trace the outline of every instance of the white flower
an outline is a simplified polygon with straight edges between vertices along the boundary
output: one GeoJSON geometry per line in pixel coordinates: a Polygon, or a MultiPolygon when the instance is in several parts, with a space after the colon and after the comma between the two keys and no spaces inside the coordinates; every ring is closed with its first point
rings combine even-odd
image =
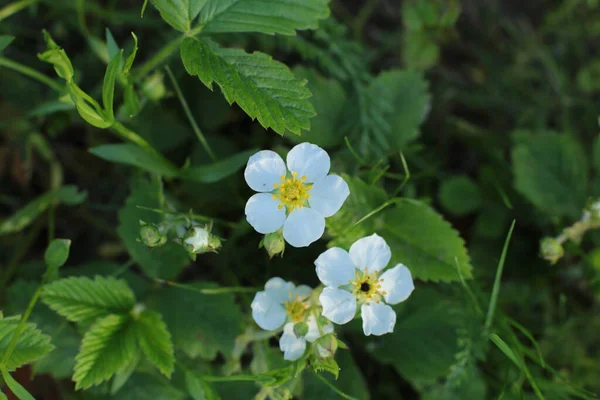
{"type": "Polygon", "coordinates": [[[285,322],[289,321],[294,323],[303,321],[305,312],[308,308],[308,299],[312,290],[309,286],[301,285],[297,287],[291,282],[287,282],[277,276],[267,281],[265,285],[265,290],[257,293],[251,304],[253,318],[260,327],[265,330],[274,330],[280,328],[285,322]]]}
{"type": "Polygon", "coordinates": [[[209,242],[209,233],[207,229],[199,227],[192,227],[183,242],[191,246],[190,250],[194,253],[208,248],[209,242]]]}
{"type": "Polygon", "coordinates": [[[354,318],[360,304],[363,323],[363,330],[365,335],[382,335],[393,331],[396,321],[396,315],[394,311],[388,304],[397,304],[407,299],[414,289],[414,284],[410,272],[406,266],[399,264],[379,275],[389,262],[391,258],[391,251],[385,240],[376,234],[371,236],[359,239],[351,247],[349,252],[337,247],[331,248],[320,255],[315,262],[317,275],[322,283],[326,286],[320,296],[320,301],[323,307],[322,315],[337,324],[345,324],[354,318]]]}
{"type": "Polygon", "coordinates": [[[349,194],[348,184],[338,175],[328,175],[330,167],[330,158],[324,150],[314,144],[302,143],[291,149],[287,156],[287,165],[277,153],[269,150],[261,151],[250,157],[245,172],[245,180],[251,188],[259,193],[252,196],[246,204],[245,213],[248,221],[257,232],[264,234],[272,233],[283,227],[283,236],[288,243],[295,247],[306,247],[320,238],[324,232],[326,217],[330,217],[340,209],[349,194]]]}
{"type": "Polygon", "coordinates": [[[284,360],[294,361],[300,358],[304,353],[308,342],[311,343],[322,336],[333,332],[333,326],[330,322],[319,330],[316,318],[312,315],[310,315],[306,322],[308,326],[308,333],[302,337],[297,337],[294,331],[294,327],[295,323],[291,322],[287,323],[284,327],[284,331],[279,342],[280,350],[284,352],[284,360]]]}

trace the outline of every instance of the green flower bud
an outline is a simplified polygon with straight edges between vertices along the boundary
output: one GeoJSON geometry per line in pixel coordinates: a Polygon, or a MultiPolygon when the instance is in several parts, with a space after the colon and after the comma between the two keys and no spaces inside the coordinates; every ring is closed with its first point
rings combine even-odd
{"type": "Polygon", "coordinates": [[[309,330],[309,327],[307,323],[303,322],[299,322],[294,325],[294,333],[296,337],[300,339],[301,338],[305,337],[309,330]]]}
{"type": "Polygon", "coordinates": [[[336,336],[332,333],[323,336],[319,338],[315,341],[316,345],[315,347],[318,357],[323,358],[334,357],[335,354],[338,348],[338,342],[336,336]]]}
{"type": "Polygon", "coordinates": [[[72,80],[74,73],[73,67],[69,58],[64,50],[55,43],[48,32],[44,31],[44,36],[48,49],[48,50],[38,55],[39,60],[52,64],[57,74],[68,82],[72,80]]]}
{"type": "Polygon", "coordinates": [[[160,228],[154,224],[149,224],[145,222],[140,220],[140,225],[141,225],[139,237],[138,236],[137,241],[142,243],[148,247],[152,248],[156,247],[160,247],[166,243],[167,239],[166,235],[162,233],[160,228]]]}
{"type": "Polygon", "coordinates": [[[272,233],[265,235],[264,239],[263,244],[268,253],[270,258],[272,258],[276,255],[280,254],[283,255],[285,248],[285,242],[281,231],[277,231],[272,233]]]}
{"type": "Polygon", "coordinates": [[[157,102],[166,96],[167,92],[164,83],[164,75],[158,71],[147,77],[142,83],[141,86],[141,90],[144,95],[153,102],[157,102]]]}
{"type": "Polygon", "coordinates": [[[548,261],[552,264],[555,264],[559,259],[563,257],[564,253],[563,245],[553,238],[547,237],[540,242],[540,249],[541,257],[548,261]]]}

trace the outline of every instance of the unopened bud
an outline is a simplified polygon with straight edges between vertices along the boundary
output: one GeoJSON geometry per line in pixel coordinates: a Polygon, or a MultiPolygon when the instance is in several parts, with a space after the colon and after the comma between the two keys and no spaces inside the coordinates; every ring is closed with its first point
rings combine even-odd
{"type": "Polygon", "coordinates": [[[564,251],[562,244],[553,238],[548,237],[543,239],[540,243],[540,249],[541,257],[548,261],[552,264],[555,264],[559,259],[563,257],[564,251]]]}
{"type": "Polygon", "coordinates": [[[159,247],[163,245],[167,242],[167,238],[165,234],[161,233],[161,228],[154,224],[149,224],[141,220],[140,221],[140,225],[141,225],[139,237],[138,236],[137,241],[142,243],[147,246],[151,248],[155,247],[159,247]]]}
{"type": "Polygon", "coordinates": [[[272,258],[276,255],[281,254],[282,256],[285,249],[285,242],[281,231],[277,231],[272,233],[266,234],[263,242],[264,246],[268,253],[270,258],[272,258]]]}
{"type": "Polygon", "coordinates": [[[299,322],[294,325],[294,333],[296,337],[300,339],[301,338],[305,337],[309,330],[309,327],[307,323],[303,322],[299,322]]]}
{"type": "Polygon", "coordinates": [[[144,95],[153,102],[157,102],[166,96],[166,88],[164,84],[163,74],[158,71],[148,77],[144,80],[141,86],[141,90],[144,95]]]}
{"type": "Polygon", "coordinates": [[[322,358],[333,357],[338,348],[337,338],[331,333],[321,337],[316,340],[316,351],[318,356],[322,358]]]}
{"type": "Polygon", "coordinates": [[[217,252],[221,247],[221,239],[211,233],[209,227],[191,226],[181,240],[181,243],[188,253],[191,258],[195,260],[197,254],[201,254],[209,252],[217,252]]]}

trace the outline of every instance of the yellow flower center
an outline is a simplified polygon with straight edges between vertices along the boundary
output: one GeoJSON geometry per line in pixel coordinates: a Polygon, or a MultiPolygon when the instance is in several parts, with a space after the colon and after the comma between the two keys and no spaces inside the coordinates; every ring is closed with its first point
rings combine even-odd
{"type": "Polygon", "coordinates": [[[309,191],[312,189],[312,185],[303,182],[308,178],[303,175],[299,180],[297,177],[297,172],[292,172],[292,176],[288,178],[284,175],[280,175],[281,183],[275,183],[273,187],[277,188],[273,195],[273,199],[278,199],[281,204],[277,207],[281,209],[285,206],[290,213],[292,211],[296,208],[302,208],[307,202],[310,197],[309,191]]]}
{"type": "Polygon", "coordinates": [[[370,305],[371,300],[379,304],[382,296],[386,294],[386,292],[381,290],[381,283],[384,279],[377,279],[379,274],[376,272],[369,273],[368,268],[365,268],[364,272],[356,270],[355,279],[348,282],[352,285],[351,291],[354,295],[357,302],[363,302],[370,305]]]}
{"type": "Polygon", "coordinates": [[[289,317],[290,321],[295,323],[300,322],[304,320],[304,314],[308,307],[305,303],[302,302],[299,296],[295,296],[297,297],[293,300],[287,301],[283,304],[286,312],[289,317]]]}

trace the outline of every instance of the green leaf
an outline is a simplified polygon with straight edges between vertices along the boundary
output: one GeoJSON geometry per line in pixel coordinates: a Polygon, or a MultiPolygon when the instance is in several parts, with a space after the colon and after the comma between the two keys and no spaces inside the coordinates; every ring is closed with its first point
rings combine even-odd
{"type": "Polygon", "coordinates": [[[81,350],[77,356],[73,379],[76,383],[76,390],[88,388],[107,380],[129,362],[136,354],[137,347],[135,330],[132,329],[133,323],[129,315],[109,315],[97,320],[85,334],[81,346],[81,350]]]}
{"type": "Polygon", "coordinates": [[[282,136],[286,130],[300,135],[301,129],[310,130],[309,118],[315,115],[314,109],[308,100],[311,94],[305,86],[305,82],[298,80],[285,64],[274,60],[268,55],[258,52],[250,54],[238,49],[225,49],[195,38],[186,38],[181,45],[181,56],[187,72],[192,75],[197,75],[204,84],[211,89],[214,82],[219,85],[227,101],[231,104],[235,102],[252,118],[257,118],[264,128],[271,128],[282,136]]]}
{"type": "MultiPolygon", "coordinates": [[[[232,294],[206,295],[195,292],[182,290],[177,288],[167,288],[153,296],[147,301],[148,306],[160,313],[173,337],[173,341],[177,350],[180,350],[192,358],[200,357],[212,360],[220,350],[227,357],[231,354],[235,340],[242,332],[243,316],[232,294]]],[[[204,288],[208,286],[193,282],[191,285],[198,288],[204,288]]]]}
{"type": "MultiPolygon", "coordinates": [[[[133,46],[132,51],[128,56],[125,61],[124,67],[123,68],[123,72],[124,74],[128,74],[132,67],[138,50],[138,39],[136,35],[132,32],[131,32],[134,42],[133,46]]],[[[131,87],[133,87],[132,84],[131,87]]]]}
{"type": "Polygon", "coordinates": [[[120,49],[109,28],[107,26],[105,29],[106,45],[107,47],[109,60],[113,60],[115,56],[119,53],[120,49]]]}
{"type": "MultiPolygon", "coordinates": [[[[456,330],[459,325],[458,305],[450,301],[431,288],[417,288],[408,300],[395,308],[404,312],[398,313],[396,326],[393,333],[382,336],[380,341],[372,348],[372,355],[381,362],[392,365],[402,377],[414,384],[431,381],[438,377],[446,376],[455,361],[454,356],[458,348],[456,330]]],[[[339,374],[343,377],[343,371],[339,374]]]]}
{"type": "Polygon", "coordinates": [[[111,396],[119,391],[127,382],[131,377],[137,368],[140,362],[141,356],[141,351],[137,351],[134,357],[132,357],[122,369],[117,372],[111,382],[110,389],[111,396]]]}
{"type": "Polygon", "coordinates": [[[0,52],[2,52],[6,47],[10,45],[15,38],[14,36],[8,35],[0,35],[0,52]]]}
{"type": "Polygon", "coordinates": [[[186,32],[190,30],[192,21],[197,17],[201,9],[208,0],[151,0],[151,2],[158,10],[162,18],[173,27],[179,31],[186,32]]]}
{"type": "Polygon", "coordinates": [[[515,187],[522,195],[541,211],[553,216],[579,218],[586,201],[588,179],[586,155],[578,141],[571,135],[546,132],[535,134],[516,132],[515,139],[519,141],[513,148],[512,152],[515,187]]]}
{"type": "MultiPolygon", "coordinates": [[[[367,383],[355,361],[354,361],[350,352],[344,351],[340,351],[336,353],[336,360],[340,367],[339,376],[337,380],[329,374],[324,374],[323,378],[327,380],[334,386],[344,393],[360,400],[368,400],[370,397],[367,383]]],[[[328,386],[312,374],[304,374],[304,382],[303,399],[335,400],[339,400],[342,398],[328,386]]]]}
{"type": "Polygon", "coordinates": [[[48,267],[53,269],[62,267],[68,259],[71,242],[71,240],[67,239],[54,239],[49,245],[45,252],[44,256],[45,262],[48,267]]]}
{"type": "Polygon", "coordinates": [[[29,203],[7,219],[0,223],[0,236],[10,233],[19,232],[30,224],[43,212],[51,205],[62,203],[69,205],[73,205],[80,204],[86,197],[86,192],[78,192],[77,186],[67,185],[45,194],[37,198],[29,203]]]}
{"type": "Polygon", "coordinates": [[[22,386],[13,378],[5,367],[0,366],[0,371],[3,378],[8,387],[19,400],[35,400],[35,398],[22,386]]]}
{"type": "Polygon", "coordinates": [[[344,139],[343,131],[339,129],[339,121],[342,115],[342,111],[346,103],[346,94],[340,82],[334,79],[329,79],[324,77],[312,69],[301,67],[294,68],[294,74],[299,78],[308,80],[307,86],[313,96],[309,99],[316,112],[316,116],[311,119],[311,129],[300,136],[294,135],[285,135],[286,138],[295,143],[309,142],[325,148],[336,146],[342,144],[344,139]]]}
{"type": "Polygon", "coordinates": [[[217,182],[233,174],[246,165],[249,158],[259,150],[256,149],[246,150],[212,164],[201,166],[182,169],[179,175],[182,179],[206,183],[210,183],[217,182]]]}
{"type": "Polygon", "coordinates": [[[140,177],[132,180],[130,195],[127,199],[124,207],[118,213],[119,220],[118,233],[126,247],[131,257],[142,269],[147,275],[164,279],[170,279],[176,276],[184,266],[189,264],[190,260],[184,249],[179,245],[170,241],[163,246],[151,250],[135,240],[139,236],[140,220],[150,223],[161,223],[163,216],[156,213],[140,209],[136,206],[141,206],[153,208],[161,208],[159,197],[162,191],[161,184],[157,179],[151,180],[140,177]]]}
{"type": "Polygon", "coordinates": [[[149,151],[137,145],[129,143],[123,143],[121,144],[111,144],[98,146],[88,149],[91,153],[105,160],[116,163],[135,166],[147,171],[153,173],[169,177],[177,176],[179,170],[165,158],[149,151]]]}
{"type": "Polygon", "coordinates": [[[419,201],[407,199],[396,200],[396,206],[385,210],[382,217],[385,223],[377,232],[385,239],[392,251],[392,258],[391,265],[402,263],[408,266],[414,278],[424,280],[449,282],[459,280],[457,269],[457,264],[464,279],[472,278],[472,267],[466,250],[464,241],[448,222],[432,209],[419,201]]]}
{"type": "Polygon", "coordinates": [[[482,197],[479,188],[472,179],[465,175],[458,175],[450,178],[444,181],[441,186],[439,194],[439,199],[443,208],[453,215],[462,216],[469,214],[476,211],[480,208],[482,201],[482,197]]]}
{"type": "Polygon", "coordinates": [[[3,391],[0,390],[0,400],[8,400],[7,396],[5,395],[3,391]]]}
{"type": "MultiPolygon", "coordinates": [[[[51,338],[38,330],[35,324],[28,322],[19,336],[16,345],[9,358],[3,365],[9,370],[14,370],[23,365],[34,361],[42,357],[51,351],[54,347],[50,342],[51,338]]],[[[20,317],[16,316],[14,317],[7,317],[0,320],[0,356],[4,355],[20,322],[20,317]]]]}
{"type": "Polygon", "coordinates": [[[282,2],[274,2],[266,0],[208,0],[200,12],[199,22],[203,27],[202,32],[211,33],[236,32],[257,32],[269,34],[278,34],[296,35],[296,30],[309,29],[317,29],[318,21],[329,16],[328,0],[290,0],[282,2]]]}
{"type": "Polygon", "coordinates": [[[157,366],[162,373],[169,378],[174,370],[175,359],[173,345],[170,334],[160,314],[147,310],[141,313],[135,321],[137,336],[141,347],[144,353],[153,364],[157,366]]]}
{"type": "Polygon", "coordinates": [[[194,373],[188,371],[185,374],[185,378],[186,388],[189,394],[193,400],[220,400],[221,398],[210,384],[194,374],[194,373]]]}
{"type": "Polygon", "coordinates": [[[185,393],[176,388],[168,381],[163,377],[145,373],[135,372],[130,378],[124,386],[117,393],[110,397],[111,400],[185,400],[188,398],[185,393]]]}
{"type": "Polygon", "coordinates": [[[102,90],[102,95],[104,111],[109,121],[114,121],[114,112],[113,107],[115,87],[116,80],[121,71],[123,52],[121,49],[111,60],[106,69],[102,90]]]}
{"type": "Polygon", "coordinates": [[[45,286],[43,293],[43,301],[52,309],[69,320],[76,322],[82,321],[91,322],[95,319],[112,314],[128,314],[135,304],[135,296],[125,281],[109,277],[96,276],[94,280],[84,277],[70,277],[56,281],[45,286]]]}

